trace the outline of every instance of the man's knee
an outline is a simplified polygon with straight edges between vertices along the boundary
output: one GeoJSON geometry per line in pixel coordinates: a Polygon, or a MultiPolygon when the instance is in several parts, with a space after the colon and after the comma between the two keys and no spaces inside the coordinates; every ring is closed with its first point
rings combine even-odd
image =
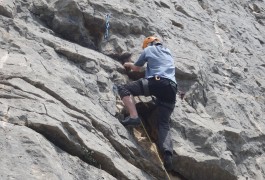
{"type": "Polygon", "coordinates": [[[129,90],[127,89],[125,84],[122,84],[117,86],[119,95],[120,95],[121,99],[126,96],[130,96],[131,94],[129,90]]]}

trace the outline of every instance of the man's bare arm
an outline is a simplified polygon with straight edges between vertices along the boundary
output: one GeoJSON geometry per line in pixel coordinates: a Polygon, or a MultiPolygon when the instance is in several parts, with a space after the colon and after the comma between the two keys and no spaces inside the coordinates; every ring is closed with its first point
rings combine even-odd
{"type": "Polygon", "coordinates": [[[137,66],[136,66],[131,62],[126,62],[126,64],[125,62],[123,66],[126,68],[128,68],[134,71],[140,71],[141,69],[141,67],[137,66]]]}

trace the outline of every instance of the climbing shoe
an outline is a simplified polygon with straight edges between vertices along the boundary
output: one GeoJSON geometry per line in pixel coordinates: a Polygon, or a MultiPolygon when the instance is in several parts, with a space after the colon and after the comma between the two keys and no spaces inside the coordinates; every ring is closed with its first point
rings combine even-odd
{"type": "Polygon", "coordinates": [[[166,151],[164,155],[164,166],[167,171],[169,171],[173,170],[172,155],[169,151],[166,151]]]}
{"type": "Polygon", "coordinates": [[[139,126],[141,123],[141,121],[139,117],[135,118],[132,118],[129,116],[124,119],[126,120],[121,121],[121,125],[122,124],[125,126],[139,126]]]}

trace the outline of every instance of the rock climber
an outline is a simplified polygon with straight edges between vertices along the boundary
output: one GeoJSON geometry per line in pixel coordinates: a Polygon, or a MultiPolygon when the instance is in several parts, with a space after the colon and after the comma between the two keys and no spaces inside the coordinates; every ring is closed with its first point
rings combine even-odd
{"type": "Polygon", "coordinates": [[[124,63],[124,67],[133,71],[140,71],[143,66],[147,63],[145,74],[145,78],[144,78],[124,84],[118,86],[118,91],[121,98],[125,106],[128,110],[130,115],[120,122],[125,126],[137,126],[141,124],[141,120],[138,115],[133,97],[134,96],[144,95],[145,96],[155,96],[157,100],[157,107],[159,112],[158,123],[158,143],[160,151],[163,155],[164,159],[164,167],[169,171],[173,169],[172,160],[173,150],[173,146],[170,131],[170,116],[174,109],[176,100],[177,87],[177,83],[175,77],[175,70],[174,61],[171,54],[170,50],[164,46],[158,38],[154,36],[151,36],[144,39],[142,47],[143,48],[143,52],[135,63],[129,62],[124,63]]]}

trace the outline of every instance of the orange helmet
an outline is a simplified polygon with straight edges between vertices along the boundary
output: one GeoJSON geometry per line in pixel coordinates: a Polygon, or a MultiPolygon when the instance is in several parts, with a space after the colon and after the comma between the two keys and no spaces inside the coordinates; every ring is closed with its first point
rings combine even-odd
{"type": "Polygon", "coordinates": [[[142,48],[145,49],[148,45],[150,43],[155,41],[159,42],[159,39],[158,38],[153,36],[148,36],[150,37],[145,38],[143,42],[142,48]]]}

